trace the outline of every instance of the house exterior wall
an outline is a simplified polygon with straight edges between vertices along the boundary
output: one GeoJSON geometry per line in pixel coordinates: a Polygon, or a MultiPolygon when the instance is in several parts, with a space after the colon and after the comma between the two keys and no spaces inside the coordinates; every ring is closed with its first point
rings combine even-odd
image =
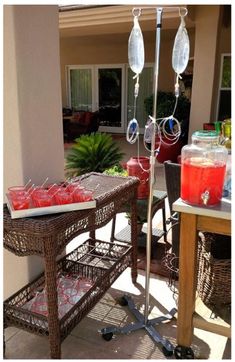
{"type": "MultiPolygon", "coordinates": [[[[31,178],[35,184],[41,184],[48,176],[51,183],[64,179],[64,156],[61,105],[61,87],[59,58],[58,6],[4,6],[4,174],[3,179],[4,185],[3,189],[4,195],[9,186],[25,184],[31,178]]],[[[4,249],[4,298],[13,293],[38,274],[42,269],[41,259],[34,257],[18,258],[4,249]]]]}
{"type": "Polygon", "coordinates": [[[196,7],[195,18],[196,29],[195,32],[195,40],[194,63],[193,79],[191,105],[189,136],[189,142],[194,131],[202,128],[203,123],[214,122],[215,120],[218,98],[218,87],[220,66],[221,54],[223,52],[231,52],[231,47],[230,38],[228,29],[223,29],[221,21],[221,6],[217,5],[202,5],[196,7]]]}
{"type": "MultiPolygon", "coordinates": [[[[201,129],[204,122],[214,122],[216,118],[221,57],[221,53],[231,53],[231,25],[225,28],[221,20],[221,14],[223,10],[223,5],[191,5],[189,8],[189,14],[191,22],[188,29],[190,40],[190,57],[194,58],[193,80],[192,91],[192,102],[190,122],[189,139],[190,141],[192,132],[197,129],[201,129]]],[[[120,22],[120,33],[111,34],[110,36],[104,33],[103,27],[101,35],[97,26],[97,32],[94,36],[94,25],[92,24],[92,33],[88,36],[84,36],[84,30],[81,36],[67,37],[61,37],[60,41],[61,57],[62,99],[63,106],[68,106],[66,90],[66,73],[65,69],[66,65],[70,65],[128,63],[127,54],[128,50],[127,47],[129,34],[131,30],[132,24],[130,23],[129,33],[124,33],[120,22]]],[[[174,75],[171,64],[171,55],[174,39],[177,29],[170,29],[164,30],[164,21],[161,34],[159,85],[159,89],[166,91],[173,91],[174,87],[174,75]]],[[[150,32],[150,26],[145,25],[149,30],[143,32],[145,43],[146,62],[154,63],[155,51],[155,29],[150,32]]]]}
{"type": "MultiPolygon", "coordinates": [[[[66,73],[66,65],[113,64],[128,64],[128,41],[129,33],[127,34],[116,34],[111,36],[107,35],[100,35],[85,37],[66,37],[60,39],[61,69],[62,93],[62,100],[63,106],[67,106],[66,73]]],[[[176,30],[163,30],[161,37],[160,67],[159,78],[159,89],[163,91],[174,91],[174,80],[175,78],[171,63],[172,51],[176,30]]],[[[145,43],[145,63],[154,63],[155,57],[155,31],[151,32],[144,32],[143,35],[145,43]]],[[[190,31],[191,53],[189,54],[193,55],[194,45],[194,31],[190,31]]]]}

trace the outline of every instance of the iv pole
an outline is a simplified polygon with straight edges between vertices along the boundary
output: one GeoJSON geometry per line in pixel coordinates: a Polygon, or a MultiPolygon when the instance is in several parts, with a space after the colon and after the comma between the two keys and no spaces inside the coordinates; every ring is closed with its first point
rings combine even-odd
{"type": "Polygon", "coordinates": [[[154,176],[155,168],[154,170],[155,164],[155,148],[156,126],[157,97],[158,87],[159,65],[160,43],[160,37],[162,17],[162,8],[157,8],[156,27],[156,38],[155,57],[154,80],[154,87],[153,110],[152,120],[153,124],[153,128],[151,144],[150,165],[150,187],[148,203],[147,226],[147,233],[146,256],[146,268],[145,291],[145,323],[147,323],[149,311],[149,285],[150,275],[151,253],[151,248],[152,226],[152,212],[153,192],[154,176]]]}
{"type": "MultiPolygon", "coordinates": [[[[163,8],[161,7],[156,8],[156,33],[155,56],[154,79],[154,89],[153,110],[153,114],[151,118],[153,126],[153,130],[151,140],[150,169],[150,189],[148,203],[147,226],[146,260],[145,289],[145,302],[144,317],[136,308],[133,301],[128,295],[124,295],[123,300],[123,305],[127,305],[138,321],[136,322],[121,328],[117,327],[111,327],[103,328],[101,331],[103,338],[108,341],[112,339],[114,333],[126,334],[139,329],[144,328],[155,342],[162,344],[162,350],[165,356],[170,356],[173,354],[174,348],[170,341],[161,336],[154,327],[155,324],[159,324],[165,321],[170,321],[174,316],[177,311],[174,307],[168,314],[150,320],[148,319],[149,313],[149,290],[150,274],[151,252],[152,224],[152,213],[153,191],[155,168],[154,170],[155,162],[155,148],[156,126],[157,104],[158,81],[159,75],[160,42],[160,36],[161,32],[163,8]]],[[[166,9],[172,9],[172,7],[168,7],[166,9]]],[[[173,9],[177,9],[177,7],[173,7],[173,9]]]]}

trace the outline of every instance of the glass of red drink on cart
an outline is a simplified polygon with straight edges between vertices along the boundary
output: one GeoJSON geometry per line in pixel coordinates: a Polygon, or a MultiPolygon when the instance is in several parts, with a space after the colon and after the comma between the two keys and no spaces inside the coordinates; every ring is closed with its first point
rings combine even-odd
{"type": "Polygon", "coordinates": [[[78,181],[76,182],[71,182],[66,186],[66,190],[67,190],[72,193],[72,192],[76,190],[81,189],[81,190],[84,189],[84,185],[83,187],[78,181]]]}
{"type": "Polygon", "coordinates": [[[50,185],[47,187],[48,193],[52,195],[52,196],[57,192],[64,189],[64,187],[60,185],[56,184],[52,184],[54,185],[50,185]]]}
{"type": "Polygon", "coordinates": [[[83,195],[85,190],[86,189],[82,186],[78,186],[77,188],[74,188],[73,192],[72,190],[73,202],[82,202],[84,197],[83,195]]]}
{"type": "Polygon", "coordinates": [[[85,202],[92,201],[93,199],[93,191],[89,190],[84,190],[83,193],[83,201],[85,202]]]}
{"type": "Polygon", "coordinates": [[[11,201],[13,206],[14,210],[20,210],[27,209],[29,208],[31,199],[29,195],[27,193],[25,194],[14,195],[11,201]]]}
{"type": "Polygon", "coordinates": [[[39,186],[35,186],[30,190],[30,194],[32,198],[33,201],[35,197],[40,193],[44,193],[46,191],[44,187],[39,186]]]}
{"type": "Polygon", "coordinates": [[[53,204],[53,199],[51,195],[49,194],[47,190],[37,190],[34,194],[33,198],[33,202],[36,207],[45,207],[52,206],[53,204]]]}
{"type": "Polygon", "coordinates": [[[48,189],[48,193],[52,196],[54,204],[55,203],[57,203],[56,200],[55,196],[56,196],[57,193],[61,191],[65,191],[65,188],[63,186],[56,184],[51,185],[48,189]]]}
{"type": "Polygon", "coordinates": [[[11,186],[13,187],[9,187],[8,190],[11,200],[16,197],[21,196],[26,196],[28,195],[27,188],[26,190],[25,186],[11,186]]]}
{"type": "Polygon", "coordinates": [[[62,190],[57,192],[56,192],[54,196],[55,200],[55,203],[59,205],[68,204],[72,203],[73,201],[73,197],[71,193],[64,191],[66,190],[62,190]]]}

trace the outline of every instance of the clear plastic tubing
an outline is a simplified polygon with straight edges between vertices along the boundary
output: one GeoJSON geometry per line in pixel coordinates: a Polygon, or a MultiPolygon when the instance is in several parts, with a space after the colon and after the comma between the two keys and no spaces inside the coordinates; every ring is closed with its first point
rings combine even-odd
{"type": "Polygon", "coordinates": [[[174,42],[173,50],[172,55],[172,66],[176,74],[178,75],[183,73],[187,66],[189,58],[190,47],[188,34],[185,25],[184,17],[182,15],[181,18],[181,22],[176,35],[174,42]]]}
{"type": "Polygon", "coordinates": [[[128,55],[129,65],[132,71],[137,75],[138,75],[142,72],[144,65],[145,54],[144,47],[144,42],[142,33],[138,20],[138,16],[134,16],[134,25],[130,34],[128,42],[128,55]]]}

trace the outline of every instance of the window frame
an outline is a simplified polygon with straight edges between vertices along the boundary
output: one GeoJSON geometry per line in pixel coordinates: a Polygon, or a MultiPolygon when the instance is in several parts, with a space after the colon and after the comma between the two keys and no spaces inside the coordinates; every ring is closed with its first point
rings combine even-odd
{"type": "Polygon", "coordinates": [[[230,57],[231,59],[231,53],[222,53],[221,55],[220,68],[219,83],[218,90],[217,101],[216,118],[217,122],[218,120],[219,115],[220,99],[221,95],[221,91],[230,91],[231,93],[232,88],[226,87],[222,87],[223,68],[224,62],[224,58],[226,57],[230,57]]]}

